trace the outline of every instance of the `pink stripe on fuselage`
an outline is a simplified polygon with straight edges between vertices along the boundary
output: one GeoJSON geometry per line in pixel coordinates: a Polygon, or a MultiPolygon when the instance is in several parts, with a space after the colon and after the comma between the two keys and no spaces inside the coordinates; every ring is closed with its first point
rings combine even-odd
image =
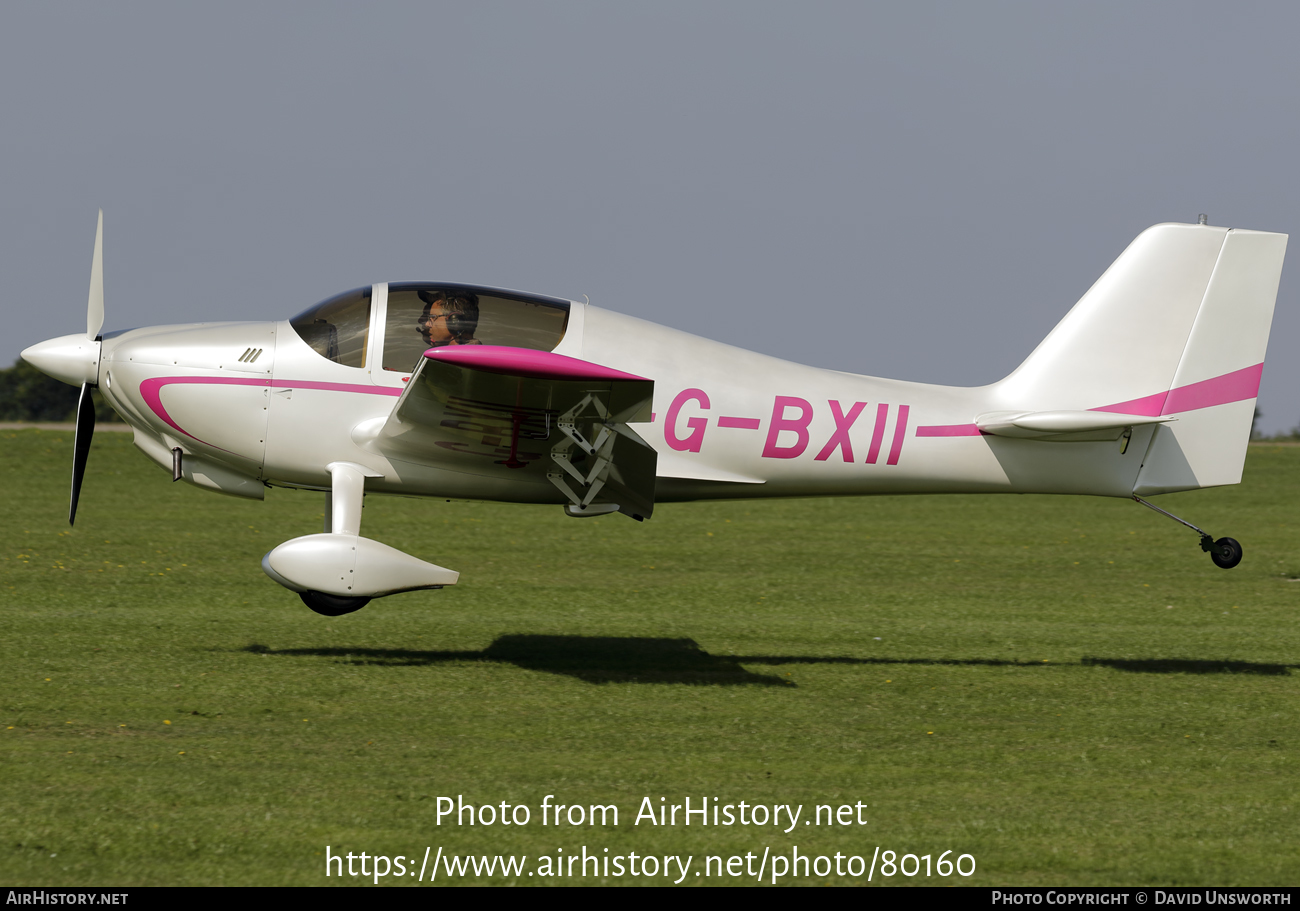
{"type": "Polygon", "coordinates": [[[945,437],[968,436],[980,436],[981,432],[976,424],[956,424],[954,425],[937,425],[917,426],[916,431],[916,437],[945,437]]]}
{"type": "Polygon", "coordinates": [[[1138,399],[1090,409],[1101,412],[1159,416],[1180,413],[1244,400],[1257,397],[1264,364],[1262,363],[1216,377],[1138,399]]]}
{"type": "Polygon", "coordinates": [[[288,380],[284,381],[276,380],[268,384],[273,388],[295,388],[367,394],[386,395],[400,398],[403,388],[367,385],[288,380]]]}
{"type": "Polygon", "coordinates": [[[164,422],[179,432],[206,445],[213,445],[194,436],[175,423],[161,403],[160,394],[164,386],[176,384],[254,386],[278,388],[296,388],[355,393],[400,396],[402,391],[398,388],[298,380],[273,380],[268,378],[221,377],[200,376],[174,376],[145,379],[140,385],[140,393],[148,407],[164,422]]]}
{"type": "MultiPolygon", "coordinates": [[[[139,389],[143,399],[150,409],[164,422],[179,432],[194,439],[198,439],[178,425],[169,415],[161,402],[160,393],[164,386],[176,384],[227,385],[260,386],[265,387],[271,384],[270,378],[206,377],[191,376],[189,377],[160,377],[147,379],[141,382],[139,389]]],[[[205,445],[212,445],[204,441],[205,445]]]]}
{"type": "Polygon", "coordinates": [[[1160,416],[1169,393],[1163,392],[1141,398],[1090,409],[1092,411],[1150,416],[1160,416]]]}
{"type": "Polygon", "coordinates": [[[1264,365],[1262,363],[1211,379],[1177,388],[1171,389],[1161,414],[1173,414],[1241,401],[1257,397],[1264,365]]]}

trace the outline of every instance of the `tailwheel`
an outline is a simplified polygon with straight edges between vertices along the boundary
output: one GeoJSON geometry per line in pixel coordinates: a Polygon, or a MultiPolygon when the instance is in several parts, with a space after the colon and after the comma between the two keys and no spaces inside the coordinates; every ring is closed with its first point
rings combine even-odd
{"type": "Polygon", "coordinates": [[[1200,534],[1200,546],[1203,551],[1209,553],[1216,566],[1226,569],[1234,568],[1240,563],[1243,555],[1243,549],[1239,542],[1229,537],[1223,537],[1216,540],[1206,531],[1181,518],[1145,500],[1134,493],[1132,499],[1141,504],[1172,519],[1200,534]]]}
{"type": "Polygon", "coordinates": [[[1239,564],[1243,556],[1242,546],[1235,539],[1228,537],[1223,537],[1214,542],[1208,550],[1215,565],[1225,569],[1233,568],[1239,564]]]}
{"type": "Polygon", "coordinates": [[[346,597],[336,596],[317,591],[304,591],[299,593],[301,600],[312,610],[319,614],[332,617],[339,616],[354,612],[368,604],[371,599],[359,597],[346,597]]]}

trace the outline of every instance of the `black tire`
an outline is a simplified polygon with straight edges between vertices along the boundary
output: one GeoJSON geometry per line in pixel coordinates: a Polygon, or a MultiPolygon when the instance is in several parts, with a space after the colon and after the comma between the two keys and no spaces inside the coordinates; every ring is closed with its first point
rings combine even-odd
{"type": "Polygon", "coordinates": [[[369,603],[371,599],[358,597],[340,597],[316,591],[305,591],[300,593],[301,600],[313,611],[319,614],[332,617],[340,616],[357,611],[369,603]]]}
{"type": "Polygon", "coordinates": [[[1213,562],[1218,566],[1225,569],[1233,568],[1241,562],[1243,555],[1243,550],[1238,541],[1229,537],[1219,538],[1214,544],[1210,552],[1213,562]]]}

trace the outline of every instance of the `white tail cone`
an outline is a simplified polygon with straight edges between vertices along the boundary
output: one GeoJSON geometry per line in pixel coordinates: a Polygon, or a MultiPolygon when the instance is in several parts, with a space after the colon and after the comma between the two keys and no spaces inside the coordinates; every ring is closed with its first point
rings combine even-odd
{"type": "Polygon", "coordinates": [[[341,597],[375,598],[406,591],[436,588],[456,584],[458,572],[426,562],[379,542],[356,535],[322,533],[291,539],[266,554],[262,562],[264,571],[275,581],[293,591],[316,591],[341,597]]]}

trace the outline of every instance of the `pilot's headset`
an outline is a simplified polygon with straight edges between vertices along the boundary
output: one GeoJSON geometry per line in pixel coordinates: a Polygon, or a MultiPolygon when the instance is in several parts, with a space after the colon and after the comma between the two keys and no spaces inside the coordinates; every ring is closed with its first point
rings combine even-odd
{"type": "Polygon", "coordinates": [[[476,330],[479,318],[478,296],[469,292],[430,292],[422,290],[418,292],[419,298],[427,304],[441,303],[446,311],[446,325],[449,333],[458,340],[468,337],[472,337],[476,330]]]}

